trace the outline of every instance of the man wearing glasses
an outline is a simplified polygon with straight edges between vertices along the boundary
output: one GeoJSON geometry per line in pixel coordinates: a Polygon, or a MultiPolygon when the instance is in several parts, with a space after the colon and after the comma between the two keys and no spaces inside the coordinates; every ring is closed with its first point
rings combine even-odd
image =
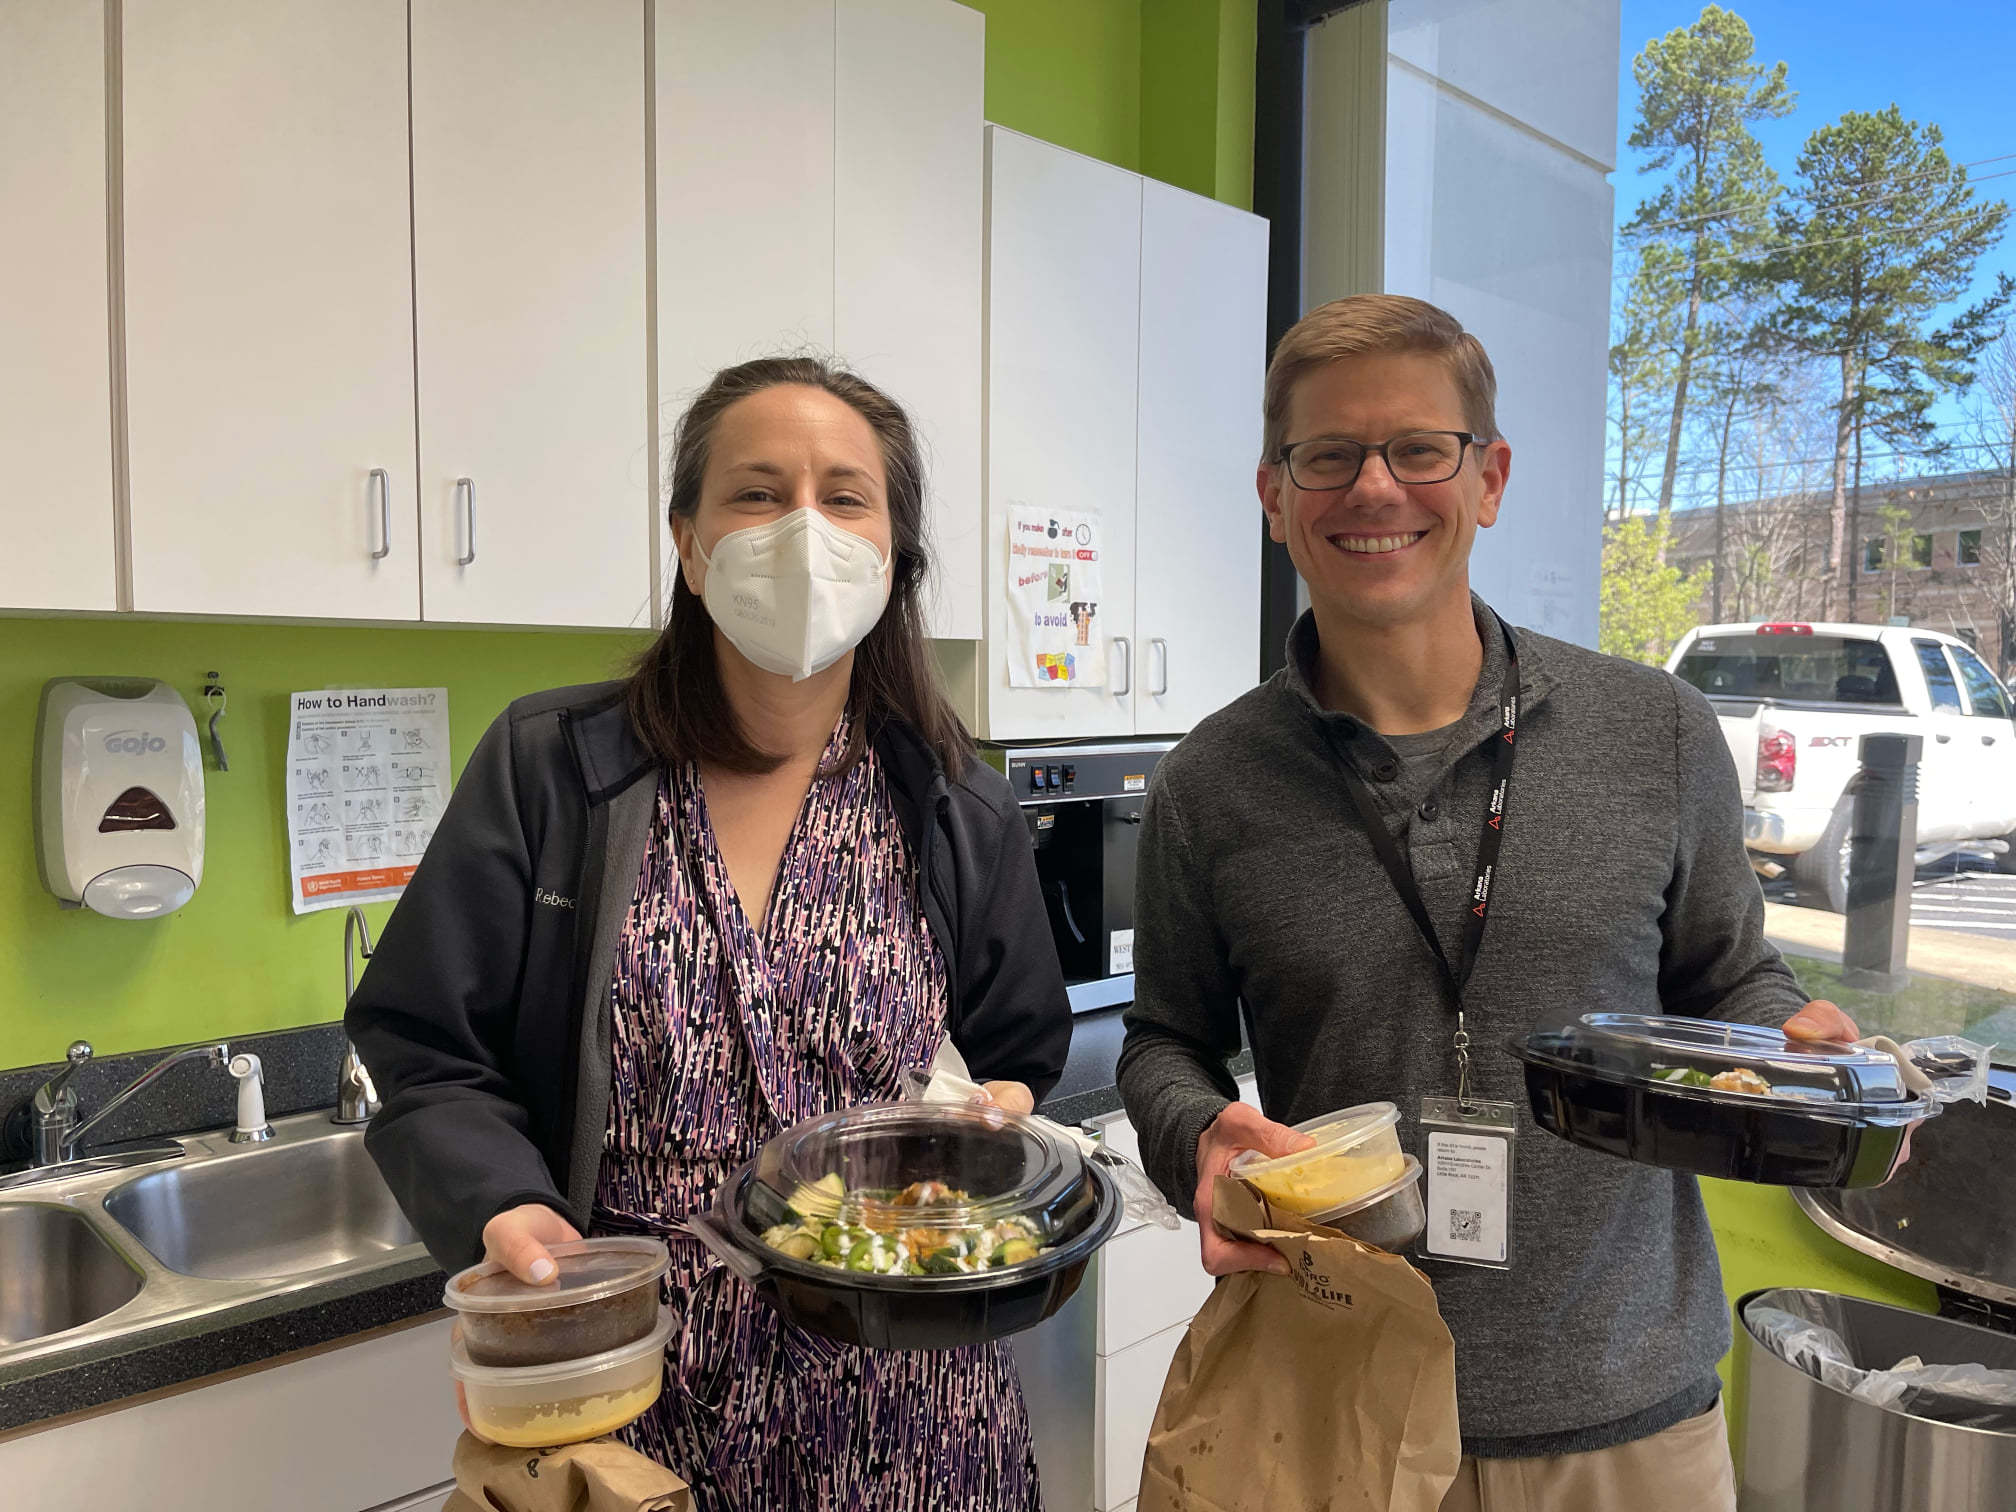
{"type": "Polygon", "coordinates": [[[1803,1038],[1857,1038],[1833,1004],[1809,1003],[1763,933],[1762,895],[1744,853],[1740,789],[1714,715],[1703,697],[1662,672],[1509,628],[1468,587],[1473,540],[1498,519],[1513,455],[1494,422],[1495,376],[1481,344],[1444,310],[1384,294],[1343,299],[1314,310],[1281,340],[1267,375],[1258,488],[1273,539],[1285,543],[1312,602],[1291,633],[1285,670],[1200,725],[1157,768],[1144,815],[1136,888],[1136,995],[1118,1075],[1151,1174],[1200,1216],[1207,1270],[1285,1269],[1272,1249],[1233,1241],[1208,1221],[1212,1182],[1242,1149],[1285,1155],[1307,1142],[1286,1126],[1367,1101],[1398,1102],[1409,1151],[1426,1157],[1422,1121],[1477,1108],[1484,1177],[1452,1204],[1431,1189],[1422,1265],[1454,1336],[1465,1459],[1444,1512],[1723,1511],[1736,1505],[1715,1367],[1730,1334],[1713,1240],[1693,1177],[1584,1151],[1533,1128],[1518,1064],[1500,1048],[1544,1020],[1599,1009],[1781,1023],[1803,1038]],[[1233,1100],[1243,1016],[1268,1117],[1233,1100]]]}

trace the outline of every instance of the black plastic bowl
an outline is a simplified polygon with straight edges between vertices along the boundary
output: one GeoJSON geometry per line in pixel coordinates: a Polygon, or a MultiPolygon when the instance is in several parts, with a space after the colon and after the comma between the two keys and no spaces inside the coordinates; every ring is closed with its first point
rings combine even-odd
{"type": "Polygon", "coordinates": [[[1715,1178],[1791,1187],[1850,1188],[1877,1186],[1888,1180],[1902,1159],[1908,1122],[1877,1122],[1824,1111],[1815,1104],[1718,1094],[1701,1089],[1638,1084],[1529,1058],[1520,1042],[1508,1047],[1522,1059],[1533,1117],[1539,1126],[1577,1145],[1634,1161],[1715,1178]]]}
{"type": "Polygon", "coordinates": [[[939,1350],[982,1344],[1032,1328],[1058,1311],[1076,1292],[1090,1259],[1116,1228],[1124,1206],[1117,1187],[1108,1173],[1087,1163],[1088,1200],[1069,1228],[1035,1259],[1016,1266],[966,1275],[911,1277],[852,1272],[788,1257],[762,1242],[762,1219],[749,1211],[753,1166],[744,1166],[723,1183],[712,1211],[690,1217],[687,1227],[789,1324],[835,1342],[878,1350],[939,1350]]]}

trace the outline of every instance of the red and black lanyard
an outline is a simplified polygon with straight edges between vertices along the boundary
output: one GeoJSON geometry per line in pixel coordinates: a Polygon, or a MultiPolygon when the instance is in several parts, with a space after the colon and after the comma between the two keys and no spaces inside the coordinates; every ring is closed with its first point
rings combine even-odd
{"type": "MultiPolygon", "coordinates": [[[[1515,758],[1519,703],[1518,652],[1511,629],[1498,619],[1508,658],[1500,701],[1500,727],[1490,744],[1491,784],[1465,923],[1461,972],[1449,959],[1429,914],[1410,866],[1364,782],[1348,758],[1340,762],[1346,787],[1376,853],[1439,968],[1461,1022],[1464,989],[1477,961],[1485,929],[1502,841],[1515,758]]],[[[1459,1053],[1468,1040],[1464,1034],[1459,1053]]]]}

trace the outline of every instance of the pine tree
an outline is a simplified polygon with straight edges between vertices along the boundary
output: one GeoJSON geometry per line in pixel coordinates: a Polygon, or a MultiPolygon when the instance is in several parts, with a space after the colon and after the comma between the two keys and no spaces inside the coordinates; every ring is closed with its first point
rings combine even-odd
{"type": "Polygon", "coordinates": [[[1851,112],[1814,132],[1799,155],[1797,192],[1777,213],[1778,244],[1759,265],[1785,292],[1770,327],[1775,338],[1796,352],[1828,360],[1838,371],[1829,557],[1831,611],[1856,615],[1857,558],[1850,509],[1851,478],[1859,517],[1860,464],[1866,433],[1902,450],[1924,448],[1933,433],[1927,411],[1942,392],[1964,392],[1973,379],[1975,359],[1994,336],[2016,284],[2001,274],[1992,292],[1939,325],[1934,314],[1967,298],[1980,260],[2002,238],[2010,207],[1978,198],[1963,166],[1949,161],[1938,126],[1908,121],[1894,104],[1879,113],[1851,112]]]}
{"type": "Polygon", "coordinates": [[[1679,333],[1657,509],[1662,523],[1670,517],[1695,365],[1701,354],[1703,315],[1742,274],[1742,261],[1768,234],[1770,209],[1781,188],[1750,128],[1754,122],[1785,116],[1794,106],[1783,61],[1767,68],[1756,60],[1754,38],[1742,17],[1710,3],[1694,24],[1648,42],[1632,65],[1640,93],[1639,112],[1627,145],[1649,154],[1640,172],[1673,172],[1660,191],[1643,202],[1623,234],[1639,247],[1657,241],[1678,257],[1671,288],[1679,333]]]}

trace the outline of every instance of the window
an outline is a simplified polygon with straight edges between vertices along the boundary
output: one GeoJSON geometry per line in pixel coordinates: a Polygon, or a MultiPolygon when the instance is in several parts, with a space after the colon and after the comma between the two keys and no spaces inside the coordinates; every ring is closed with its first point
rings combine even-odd
{"type": "Polygon", "coordinates": [[[1967,566],[1979,565],[1981,561],[1981,549],[1982,531],[1977,529],[1959,531],[1958,536],[1956,554],[1957,561],[1960,565],[1967,566]]]}
{"type": "Polygon", "coordinates": [[[2004,690],[1989,669],[1969,650],[1952,646],[1950,653],[1961,674],[1974,715],[2005,720],[2011,718],[2011,708],[2004,690]]]}
{"type": "Polygon", "coordinates": [[[1956,629],[1955,634],[1966,643],[1972,649],[1978,651],[1979,647],[1979,632],[1974,627],[1956,629]]]}
{"type": "Polygon", "coordinates": [[[1863,571],[1871,573],[1882,571],[1885,565],[1885,541],[1881,538],[1871,538],[1865,541],[1863,571]]]}
{"type": "Polygon", "coordinates": [[[1940,643],[1928,640],[1915,640],[1913,644],[1925,676],[1934,712],[1945,709],[1960,712],[1962,705],[1957,682],[1940,643]]]}
{"type": "Polygon", "coordinates": [[[1915,534],[1910,539],[1909,547],[1910,551],[1909,565],[1914,568],[1929,568],[1932,563],[1932,536],[1928,534],[1915,534]]]}
{"type": "Polygon", "coordinates": [[[1884,647],[1876,641],[1836,637],[1735,634],[1698,639],[1689,649],[1675,672],[1682,680],[1712,696],[1739,698],[1774,698],[1896,706],[1900,701],[1897,680],[1884,647]]]}

